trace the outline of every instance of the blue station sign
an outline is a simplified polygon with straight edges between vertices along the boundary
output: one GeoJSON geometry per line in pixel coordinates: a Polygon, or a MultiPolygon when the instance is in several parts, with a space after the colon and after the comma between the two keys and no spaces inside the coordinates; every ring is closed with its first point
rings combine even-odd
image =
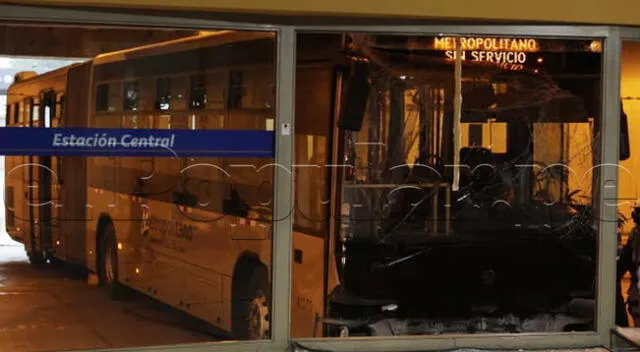
{"type": "Polygon", "coordinates": [[[273,131],[251,130],[198,130],[176,129],[169,130],[151,129],[110,129],[88,128],[57,128],[5,127],[0,129],[0,155],[68,156],[155,156],[178,157],[247,157],[273,158],[275,151],[275,136],[273,131]]]}

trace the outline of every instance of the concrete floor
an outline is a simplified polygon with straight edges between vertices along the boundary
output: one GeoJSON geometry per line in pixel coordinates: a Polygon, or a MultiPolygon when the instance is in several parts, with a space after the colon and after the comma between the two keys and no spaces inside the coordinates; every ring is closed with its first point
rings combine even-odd
{"type": "MultiPolygon", "coordinates": [[[[200,332],[198,322],[140,295],[133,295],[125,301],[112,301],[100,287],[88,285],[84,274],[63,265],[51,265],[36,269],[29,264],[21,244],[11,240],[4,228],[5,209],[4,202],[0,202],[0,352],[58,351],[65,350],[119,348],[204,342],[211,341],[216,337],[200,332]]],[[[4,172],[4,157],[0,156],[0,177],[4,172]]],[[[4,185],[0,182],[0,200],[4,198],[4,185]]]]}
{"type": "Polygon", "coordinates": [[[30,266],[20,245],[10,240],[6,234],[0,234],[0,352],[58,351],[63,350],[116,348],[189,343],[210,341],[215,338],[197,330],[197,322],[144,297],[134,296],[124,301],[111,301],[100,287],[88,285],[85,277],[62,265],[54,265],[39,269],[30,266]]]}

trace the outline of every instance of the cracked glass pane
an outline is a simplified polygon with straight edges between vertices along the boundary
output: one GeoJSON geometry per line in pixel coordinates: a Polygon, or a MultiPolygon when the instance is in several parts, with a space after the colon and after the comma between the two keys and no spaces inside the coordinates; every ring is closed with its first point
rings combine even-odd
{"type": "Polygon", "coordinates": [[[592,188],[597,176],[600,110],[601,48],[598,41],[513,38],[400,36],[345,33],[339,35],[299,34],[296,100],[296,163],[305,167],[297,168],[294,249],[303,259],[293,265],[293,330],[296,337],[396,336],[453,333],[504,333],[590,331],[594,329],[596,250],[596,223],[592,188]],[[317,292],[325,292],[323,302],[317,292]]]}

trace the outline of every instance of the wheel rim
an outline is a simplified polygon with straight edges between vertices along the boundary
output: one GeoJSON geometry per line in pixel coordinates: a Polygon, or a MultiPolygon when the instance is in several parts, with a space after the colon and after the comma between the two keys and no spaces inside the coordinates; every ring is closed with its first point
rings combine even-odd
{"type": "Polygon", "coordinates": [[[258,290],[248,306],[248,332],[249,338],[254,340],[259,339],[268,339],[270,326],[269,320],[269,307],[266,295],[262,290],[258,290]]]}
{"type": "Polygon", "coordinates": [[[108,245],[105,249],[105,260],[104,264],[105,268],[105,278],[107,283],[110,284],[114,282],[115,278],[115,274],[113,256],[113,250],[112,246],[108,245]]]}

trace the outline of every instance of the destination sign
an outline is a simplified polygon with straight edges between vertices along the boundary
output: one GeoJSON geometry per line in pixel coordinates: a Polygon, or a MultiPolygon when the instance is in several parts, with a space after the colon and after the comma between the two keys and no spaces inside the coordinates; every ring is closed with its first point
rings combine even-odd
{"type": "MultiPolygon", "coordinates": [[[[497,51],[520,52],[537,52],[540,50],[540,46],[537,40],[533,39],[491,38],[472,37],[468,38],[459,38],[462,51],[497,51]]],[[[456,38],[448,37],[436,37],[434,40],[434,50],[451,51],[456,51],[456,38]]]]}
{"type": "MultiPolygon", "coordinates": [[[[540,51],[540,45],[538,41],[534,39],[491,38],[477,37],[471,37],[467,38],[458,38],[462,52],[461,55],[461,60],[468,60],[482,62],[488,62],[500,64],[506,64],[521,65],[527,62],[527,53],[531,53],[540,51]]],[[[445,56],[449,59],[456,60],[456,38],[446,37],[434,37],[433,49],[440,51],[445,51],[445,56]]]]}
{"type": "MultiPolygon", "coordinates": [[[[505,52],[496,52],[474,51],[469,52],[463,51],[461,57],[462,60],[466,60],[469,58],[474,61],[480,61],[500,63],[520,64],[524,64],[527,60],[527,56],[525,53],[505,52]]],[[[445,54],[447,58],[454,60],[456,55],[455,51],[446,51],[445,54]]]]}
{"type": "Polygon", "coordinates": [[[261,157],[270,158],[274,156],[275,136],[274,131],[252,130],[198,130],[176,129],[169,130],[149,129],[106,129],[84,128],[37,128],[3,127],[0,131],[0,155],[68,156],[171,156],[180,157],[193,156],[214,157],[223,156],[246,157],[261,157]]]}

